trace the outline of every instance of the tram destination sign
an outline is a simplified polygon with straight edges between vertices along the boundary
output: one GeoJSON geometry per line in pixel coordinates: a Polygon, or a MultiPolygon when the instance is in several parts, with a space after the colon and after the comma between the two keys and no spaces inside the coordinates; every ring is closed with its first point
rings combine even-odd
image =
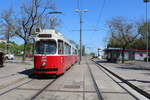
{"type": "Polygon", "coordinates": [[[39,34],[38,37],[43,38],[51,38],[53,36],[50,34],[39,34]]]}

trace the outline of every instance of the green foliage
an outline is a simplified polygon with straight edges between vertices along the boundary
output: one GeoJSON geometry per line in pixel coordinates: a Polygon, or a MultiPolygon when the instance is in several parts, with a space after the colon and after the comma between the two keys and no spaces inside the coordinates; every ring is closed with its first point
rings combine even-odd
{"type": "Polygon", "coordinates": [[[0,51],[5,52],[6,44],[4,43],[0,43],[0,51]]]}
{"type": "MultiPolygon", "coordinates": [[[[129,22],[125,19],[121,17],[116,17],[114,18],[113,18],[108,22],[109,32],[111,34],[111,38],[110,36],[109,41],[107,47],[119,48],[132,49],[137,49],[142,50],[140,49],[145,49],[146,45],[145,44],[145,39],[143,39],[147,36],[145,35],[146,29],[146,24],[144,23],[140,25],[136,24],[138,23],[133,23],[129,22]]],[[[150,29],[149,30],[150,32],[150,29]]]]}
{"type": "MultiPolygon", "coordinates": [[[[146,49],[146,43],[145,39],[141,38],[137,38],[139,39],[135,39],[134,42],[127,46],[126,49],[131,49],[144,50],[146,49]]],[[[121,48],[122,46],[121,42],[120,41],[113,38],[110,38],[109,42],[108,43],[108,47],[117,48],[121,48]]]]}
{"type": "MultiPolygon", "coordinates": [[[[146,49],[146,43],[147,35],[147,31],[148,33],[148,42],[150,43],[150,22],[146,23],[147,22],[143,22],[138,28],[138,31],[141,35],[141,40],[142,40],[140,45],[143,45],[144,48],[145,47],[144,49],[146,49]]],[[[150,45],[149,46],[149,51],[150,49],[150,45]]],[[[141,46],[139,46],[141,47],[143,47],[141,46]]]]}
{"type": "Polygon", "coordinates": [[[121,42],[116,39],[112,38],[109,39],[108,47],[119,48],[123,47],[122,46],[121,42]]]}
{"type": "Polygon", "coordinates": [[[147,49],[146,48],[146,43],[145,39],[141,38],[137,39],[136,39],[132,45],[130,45],[130,49],[143,50],[147,49]]]}
{"type": "Polygon", "coordinates": [[[117,17],[113,18],[109,21],[108,21],[107,25],[108,23],[109,30],[108,28],[110,35],[111,33],[111,36],[109,40],[108,46],[106,47],[113,47],[122,48],[121,57],[122,55],[122,63],[124,63],[124,52],[122,52],[126,49],[130,48],[131,46],[137,38],[139,35],[139,33],[137,31],[137,25],[134,23],[130,22],[124,18],[122,17],[117,17]]]}
{"type": "MultiPolygon", "coordinates": [[[[24,47],[24,44],[19,45],[14,42],[10,42],[9,48],[9,52],[13,54],[18,56],[22,56],[24,47]]],[[[26,48],[27,54],[32,54],[32,47],[33,47],[31,43],[27,44],[27,50],[26,48]]],[[[0,43],[0,51],[2,51],[6,53],[5,50],[6,52],[6,44],[2,43],[0,43]]]]}
{"type": "MultiPolygon", "coordinates": [[[[143,22],[142,24],[137,27],[138,32],[140,35],[140,37],[139,38],[135,38],[133,42],[134,43],[130,43],[129,45],[127,45],[126,49],[130,49],[145,50],[146,49],[146,45],[147,31],[147,23],[143,22]]],[[[122,47],[122,43],[123,43],[121,40],[124,40],[120,38],[122,37],[119,37],[119,34],[118,37],[119,38],[121,39],[119,40],[120,39],[115,39],[117,38],[117,34],[115,38],[111,37],[112,38],[110,38],[107,46],[110,47],[117,48],[121,48],[122,47]]],[[[149,44],[150,42],[150,22],[148,22],[148,26],[149,26],[148,30],[149,38],[149,44]]],[[[129,36],[125,35],[124,36],[129,39],[126,40],[129,40],[133,38],[134,37],[127,35],[129,36]]],[[[150,50],[150,47],[149,48],[150,50]]]]}
{"type": "Polygon", "coordinates": [[[138,28],[138,32],[140,33],[143,38],[147,38],[147,27],[148,25],[148,30],[149,38],[150,40],[150,22],[147,23],[143,22],[138,28]]]}
{"type": "Polygon", "coordinates": [[[95,56],[96,54],[93,52],[90,53],[91,56],[95,56]]]}
{"type": "Polygon", "coordinates": [[[28,43],[27,45],[26,52],[28,54],[32,54],[33,44],[32,43],[28,43]]]}

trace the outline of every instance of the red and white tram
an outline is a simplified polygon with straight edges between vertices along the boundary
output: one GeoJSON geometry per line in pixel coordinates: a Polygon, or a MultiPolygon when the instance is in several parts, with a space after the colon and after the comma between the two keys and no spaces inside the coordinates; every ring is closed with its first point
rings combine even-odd
{"type": "Polygon", "coordinates": [[[53,74],[58,75],[62,74],[73,64],[78,61],[78,51],[75,45],[65,38],[64,37],[64,36],[56,31],[56,30],[51,29],[47,30],[42,30],[36,35],[35,40],[35,46],[34,63],[34,70],[35,74],[53,74]]]}

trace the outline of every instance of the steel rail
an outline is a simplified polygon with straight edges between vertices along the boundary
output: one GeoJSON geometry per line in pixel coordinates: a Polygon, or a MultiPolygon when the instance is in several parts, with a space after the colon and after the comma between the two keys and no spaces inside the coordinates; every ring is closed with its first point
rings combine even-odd
{"type": "Polygon", "coordinates": [[[85,63],[87,64],[90,74],[90,75],[94,84],[94,87],[96,91],[97,97],[98,95],[98,100],[103,100],[103,98],[101,92],[98,87],[92,72],[90,67],[88,63],[88,62],[85,63]]]}
{"type": "MultiPolygon", "coordinates": [[[[44,90],[45,92],[47,88],[54,83],[57,79],[61,78],[61,76],[59,76],[55,79],[54,79],[44,87],[40,90],[34,95],[29,99],[32,100],[36,99],[36,97],[40,95],[44,90]]],[[[71,67],[68,69],[67,69],[68,71],[71,67]]]]}
{"type": "Polygon", "coordinates": [[[10,77],[18,75],[17,73],[8,75],[4,76],[1,76],[0,79],[4,79],[10,77]]]}
{"type": "Polygon", "coordinates": [[[150,94],[147,92],[139,88],[126,80],[121,77],[110,70],[102,65],[98,63],[92,59],[90,60],[92,61],[96,64],[97,64],[99,68],[101,67],[105,70],[111,74],[115,77],[117,78],[126,84],[140,94],[149,99],[150,99],[150,94]]]}
{"type": "Polygon", "coordinates": [[[34,80],[32,79],[19,85],[6,91],[2,93],[0,93],[0,97],[1,96],[5,94],[14,90],[30,82],[34,80]]]}
{"type": "Polygon", "coordinates": [[[55,79],[50,82],[44,87],[34,95],[32,96],[30,100],[32,100],[36,99],[37,95],[38,96],[51,85],[57,80],[55,79]]]}

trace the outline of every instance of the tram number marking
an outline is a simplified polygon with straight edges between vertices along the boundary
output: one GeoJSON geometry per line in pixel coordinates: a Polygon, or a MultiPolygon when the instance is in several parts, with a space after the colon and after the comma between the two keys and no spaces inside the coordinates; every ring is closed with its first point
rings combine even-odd
{"type": "Polygon", "coordinates": [[[47,61],[46,56],[43,56],[41,61],[44,62],[46,62],[47,61]]]}

